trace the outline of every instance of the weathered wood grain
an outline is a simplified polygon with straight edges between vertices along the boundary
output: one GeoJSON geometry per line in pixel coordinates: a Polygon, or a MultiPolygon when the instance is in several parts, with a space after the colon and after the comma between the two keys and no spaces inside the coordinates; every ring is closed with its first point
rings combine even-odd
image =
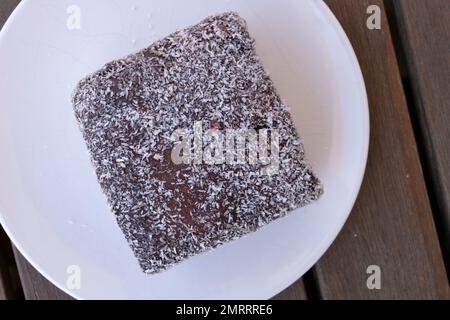
{"type": "Polygon", "coordinates": [[[12,250],[10,241],[7,236],[3,230],[0,225],[0,300],[21,299],[23,295],[17,269],[12,250]]]}
{"type": "Polygon", "coordinates": [[[26,300],[71,300],[72,298],[52,284],[35,269],[20,253],[15,247],[14,250],[14,254],[16,258],[17,265],[19,272],[24,294],[26,300]]]}
{"type": "Polygon", "coordinates": [[[0,28],[4,26],[3,25],[6,21],[7,19],[15,8],[20,2],[20,0],[4,0],[0,1],[0,28]]]}
{"type": "Polygon", "coordinates": [[[272,298],[275,300],[306,300],[308,299],[307,290],[306,290],[303,278],[301,278],[285,290],[274,297],[272,298]]]}
{"type": "Polygon", "coordinates": [[[397,0],[393,2],[402,53],[404,54],[406,67],[405,74],[405,81],[410,90],[411,96],[410,110],[415,116],[416,134],[422,143],[422,157],[424,165],[424,171],[429,180],[428,188],[432,195],[433,207],[440,237],[442,249],[447,266],[447,271],[450,272],[450,0],[415,0],[401,1],[397,0]]]}
{"type": "Polygon", "coordinates": [[[366,174],[358,199],[349,220],[333,245],[316,265],[314,271],[322,298],[327,299],[376,299],[387,298],[400,299],[411,298],[418,299],[449,298],[449,288],[421,168],[420,161],[403,90],[394,49],[382,0],[326,0],[346,31],[358,56],[366,83],[370,107],[371,125],[371,135],[369,156],[366,174]],[[367,11],[368,5],[378,5],[381,10],[381,30],[370,30],[366,27],[367,11]],[[381,289],[369,290],[366,284],[367,278],[366,270],[369,265],[378,265],[381,269],[381,289]]]}

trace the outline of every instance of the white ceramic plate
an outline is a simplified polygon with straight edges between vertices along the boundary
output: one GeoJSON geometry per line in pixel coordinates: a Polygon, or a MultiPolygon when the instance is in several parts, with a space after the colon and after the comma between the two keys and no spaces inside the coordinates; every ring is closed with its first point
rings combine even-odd
{"type": "Polygon", "coordinates": [[[349,42],[335,18],[322,1],[306,0],[188,0],[23,0],[1,31],[0,45],[0,216],[3,227],[24,256],[53,283],[69,294],[80,299],[100,298],[173,299],[270,298],[288,286],[305,273],[328,248],[342,227],[354,203],[363,177],[368,149],[369,127],[366,92],[357,60],[349,42]],[[304,140],[308,158],[324,184],[325,192],[320,201],[266,227],[254,234],[224,246],[213,252],[195,257],[159,275],[146,275],[142,273],[107,206],[92,169],[84,142],[76,124],[70,101],[71,94],[78,80],[113,59],[129,54],[178,29],[196,23],[206,16],[229,10],[237,11],[247,20],[251,33],[256,40],[258,52],[283,97],[291,107],[295,121],[304,140]],[[68,7],[75,4],[81,9],[81,29],[71,29],[67,27],[68,7]],[[81,272],[80,289],[67,286],[70,274],[76,275],[68,266],[77,266],[81,272]]]}

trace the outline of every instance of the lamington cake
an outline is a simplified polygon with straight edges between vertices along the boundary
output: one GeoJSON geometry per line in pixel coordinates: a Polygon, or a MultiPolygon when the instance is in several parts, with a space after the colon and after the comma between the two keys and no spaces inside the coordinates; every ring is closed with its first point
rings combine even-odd
{"type": "Polygon", "coordinates": [[[198,24],[176,32],[156,42],[139,52],[109,63],[99,70],[80,81],[73,95],[73,104],[76,117],[87,146],[99,182],[117,222],[144,272],[158,273],[190,257],[244,236],[319,198],[323,191],[322,186],[305,159],[304,149],[289,112],[257,56],[254,41],[249,34],[246,23],[238,14],[230,12],[206,18],[198,24]]]}

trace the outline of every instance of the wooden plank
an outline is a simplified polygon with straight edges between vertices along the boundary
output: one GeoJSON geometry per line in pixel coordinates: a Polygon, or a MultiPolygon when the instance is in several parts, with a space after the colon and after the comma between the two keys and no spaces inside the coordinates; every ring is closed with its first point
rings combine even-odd
{"type": "Polygon", "coordinates": [[[6,21],[7,19],[15,8],[20,2],[20,0],[4,0],[0,1],[0,28],[4,26],[3,25],[6,21]]]}
{"type": "Polygon", "coordinates": [[[17,269],[14,258],[10,242],[5,232],[0,225],[0,300],[22,299],[23,295],[17,269]]]}
{"type": "Polygon", "coordinates": [[[272,298],[275,300],[307,300],[308,298],[307,293],[303,279],[299,279],[293,284],[282,292],[272,298]]]}
{"type": "Polygon", "coordinates": [[[344,228],[332,246],[316,265],[314,271],[321,297],[325,299],[402,299],[449,298],[449,288],[421,168],[420,161],[404,95],[396,58],[382,0],[325,0],[346,30],[360,62],[367,88],[370,107],[371,125],[371,136],[369,157],[365,178],[357,201],[349,219],[344,228]],[[381,30],[370,30],[366,27],[367,9],[369,5],[378,5],[381,10],[381,30]],[[371,265],[378,265],[381,271],[381,290],[367,288],[367,267],[371,265]]]}
{"type": "Polygon", "coordinates": [[[30,300],[72,300],[73,298],[66,294],[62,291],[52,284],[44,277],[22,256],[18,250],[14,248],[14,254],[16,258],[17,265],[19,272],[25,297],[25,299],[30,300]]]}
{"type": "Polygon", "coordinates": [[[429,178],[428,188],[433,195],[434,212],[448,273],[450,270],[450,111],[450,0],[410,0],[406,1],[392,1],[403,52],[405,54],[407,85],[410,86],[412,98],[410,109],[415,115],[417,120],[416,134],[423,143],[423,154],[425,173],[429,178]]]}

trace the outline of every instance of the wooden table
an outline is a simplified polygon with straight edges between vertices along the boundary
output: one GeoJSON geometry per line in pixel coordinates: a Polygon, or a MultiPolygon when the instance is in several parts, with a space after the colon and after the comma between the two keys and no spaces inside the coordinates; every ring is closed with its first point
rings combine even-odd
{"type": "MultiPolygon", "coordinates": [[[[371,128],[370,150],[366,174],[358,199],[347,223],[335,242],[315,266],[292,286],[274,298],[279,299],[406,299],[446,299],[450,298],[448,275],[450,268],[450,0],[325,0],[343,26],[354,47],[364,74],[370,106],[371,128]],[[366,24],[370,14],[366,12],[370,5],[377,5],[381,13],[381,29],[369,29],[366,24]],[[377,265],[381,272],[381,289],[369,289],[367,267],[377,265]]],[[[0,299],[71,299],[41,276],[11,245],[4,233],[0,230],[0,299]]],[[[1,0],[0,5],[0,26],[1,26],[20,0],[1,0]]]]}

